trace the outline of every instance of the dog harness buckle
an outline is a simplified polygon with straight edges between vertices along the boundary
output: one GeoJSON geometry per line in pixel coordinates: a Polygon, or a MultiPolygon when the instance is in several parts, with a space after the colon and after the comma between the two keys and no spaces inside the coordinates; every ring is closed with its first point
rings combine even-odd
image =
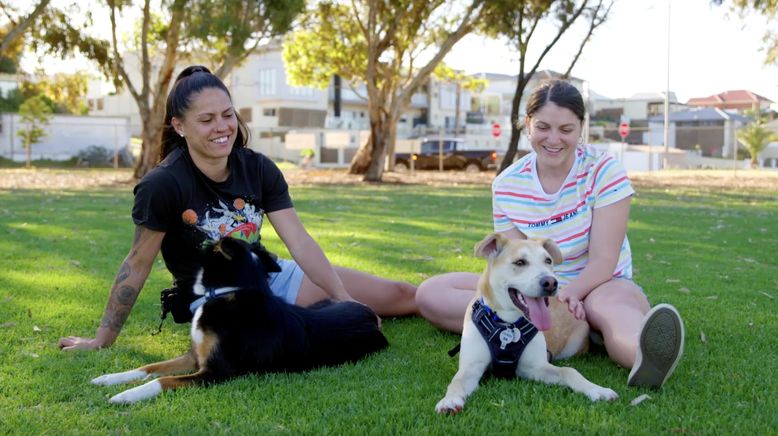
{"type": "Polygon", "coordinates": [[[224,295],[235,292],[240,289],[236,287],[223,287],[221,288],[205,288],[204,293],[202,296],[194,300],[189,306],[190,311],[194,314],[198,308],[207,302],[224,295]]]}
{"type": "Polygon", "coordinates": [[[491,371],[494,376],[501,378],[515,378],[519,360],[527,345],[538,332],[537,328],[522,315],[515,323],[505,322],[490,308],[480,299],[473,302],[472,313],[472,320],[487,343],[492,357],[491,371]]]}

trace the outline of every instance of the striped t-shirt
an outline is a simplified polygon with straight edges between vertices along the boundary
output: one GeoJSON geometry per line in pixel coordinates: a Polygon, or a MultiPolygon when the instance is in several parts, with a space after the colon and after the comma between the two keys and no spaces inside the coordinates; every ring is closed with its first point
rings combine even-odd
{"type": "MultiPolygon", "coordinates": [[[[574,279],[587,266],[589,241],[593,209],[607,206],[634,194],[634,190],[622,165],[610,155],[603,153],[589,145],[577,147],[575,163],[559,191],[551,194],[545,193],[537,176],[536,165],[536,153],[530,153],[503,171],[492,183],[494,228],[497,233],[515,228],[529,237],[550,238],[558,244],[563,255],[563,262],[555,268],[562,287],[574,279]]],[[[632,279],[632,263],[630,245],[625,235],[613,277],[632,279]]]]}

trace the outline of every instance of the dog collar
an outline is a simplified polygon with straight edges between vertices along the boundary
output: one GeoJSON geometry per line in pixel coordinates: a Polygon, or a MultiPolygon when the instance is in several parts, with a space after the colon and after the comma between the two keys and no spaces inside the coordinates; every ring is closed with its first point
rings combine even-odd
{"type": "Polygon", "coordinates": [[[236,291],[241,288],[235,287],[224,287],[220,288],[205,288],[205,294],[192,302],[189,306],[190,311],[193,313],[201,306],[207,302],[211,300],[219,297],[236,291]]]}
{"type": "Polygon", "coordinates": [[[494,375],[500,378],[514,378],[519,359],[527,345],[538,332],[537,328],[523,315],[517,321],[510,323],[501,319],[494,310],[488,307],[482,298],[474,302],[472,308],[472,320],[487,343],[491,354],[492,360],[491,370],[494,375]]]}

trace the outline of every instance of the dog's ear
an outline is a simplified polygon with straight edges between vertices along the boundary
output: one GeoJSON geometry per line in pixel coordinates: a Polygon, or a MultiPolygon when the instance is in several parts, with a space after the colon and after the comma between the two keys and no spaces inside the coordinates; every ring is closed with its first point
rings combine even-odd
{"type": "Polygon", "coordinates": [[[560,248],[554,240],[550,239],[543,239],[542,242],[544,248],[551,256],[555,264],[556,265],[560,264],[563,260],[562,254],[560,248]]]}
{"type": "Polygon", "coordinates": [[[492,233],[484,238],[484,239],[475,245],[474,250],[475,256],[486,258],[499,253],[502,249],[507,241],[507,239],[501,233],[492,233]]]}

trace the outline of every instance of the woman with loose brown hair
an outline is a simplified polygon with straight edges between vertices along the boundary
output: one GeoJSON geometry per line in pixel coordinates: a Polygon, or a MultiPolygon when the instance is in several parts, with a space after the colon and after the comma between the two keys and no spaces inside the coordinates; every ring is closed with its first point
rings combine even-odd
{"type": "MultiPolygon", "coordinates": [[[[676,309],[667,303],[651,307],[644,292],[632,279],[632,255],[626,232],[633,189],[622,165],[612,157],[584,143],[582,135],[585,107],[581,93],[570,83],[558,80],[541,84],[529,97],[524,122],[532,151],[506,169],[493,181],[492,188],[494,230],[509,238],[535,237],[553,239],[562,251],[564,260],[554,268],[560,285],[557,297],[576,318],[587,320],[596,338],[600,338],[610,358],[620,366],[630,369],[628,385],[661,386],[673,372],[682,355],[684,340],[683,322],[676,309]]],[[[456,272],[433,277],[419,285],[416,298],[420,313],[438,328],[460,332],[466,308],[474,296],[479,274],[456,272]]]]}

